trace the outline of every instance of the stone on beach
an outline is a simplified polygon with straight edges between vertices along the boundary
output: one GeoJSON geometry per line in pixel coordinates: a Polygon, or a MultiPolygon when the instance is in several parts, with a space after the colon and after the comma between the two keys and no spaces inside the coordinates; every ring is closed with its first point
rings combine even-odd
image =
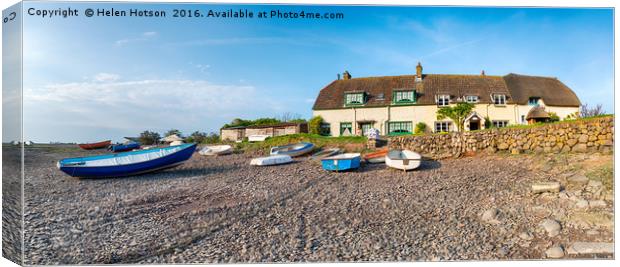
{"type": "Polygon", "coordinates": [[[549,237],[553,237],[558,235],[561,229],[561,225],[555,220],[551,219],[544,219],[540,224],[541,227],[547,232],[549,237]]]}
{"type": "Polygon", "coordinates": [[[551,258],[555,258],[555,259],[564,257],[565,253],[563,248],[560,246],[555,246],[546,250],[545,253],[546,257],[551,258]]]}
{"type": "Polygon", "coordinates": [[[569,247],[567,251],[569,255],[593,254],[614,254],[614,243],[596,242],[575,242],[569,247]]]}
{"type": "Polygon", "coordinates": [[[535,193],[554,192],[556,193],[559,192],[561,187],[559,182],[540,182],[532,184],[532,192],[535,193]]]}

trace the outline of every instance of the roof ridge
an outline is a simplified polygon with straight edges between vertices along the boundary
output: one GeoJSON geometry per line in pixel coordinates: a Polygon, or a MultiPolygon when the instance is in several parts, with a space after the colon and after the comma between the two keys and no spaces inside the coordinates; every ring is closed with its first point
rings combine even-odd
{"type": "Polygon", "coordinates": [[[502,77],[511,76],[509,75],[516,76],[528,77],[539,78],[544,78],[560,80],[556,77],[552,76],[544,76],[532,75],[520,74],[514,73],[510,73],[502,77]]]}

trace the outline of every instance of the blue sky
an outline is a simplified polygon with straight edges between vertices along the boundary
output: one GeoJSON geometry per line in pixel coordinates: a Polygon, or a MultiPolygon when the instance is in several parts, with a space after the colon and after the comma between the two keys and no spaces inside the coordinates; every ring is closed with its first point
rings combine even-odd
{"type": "MultiPolygon", "coordinates": [[[[57,141],[83,142],[109,138],[119,141],[122,136],[134,136],[146,129],[162,132],[173,127],[187,133],[195,131],[217,131],[221,125],[235,118],[277,117],[288,111],[309,119],[314,99],[322,88],[336,78],[336,74],[347,70],[355,77],[413,74],[418,61],[422,62],[425,73],[477,74],[483,69],[488,76],[512,73],[557,77],[576,92],[584,104],[602,104],[607,112],[613,112],[613,11],[609,9],[565,9],[410,7],[187,5],[94,4],[71,4],[83,12],[84,8],[143,8],[168,10],[168,18],[103,17],[55,19],[26,16],[24,23],[24,114],[26,139],[40,142],[57,141]],[[172,8],[215,10],[247,8],[254,11],[278,9],[284,11],[296,10],[344,13],[344,19],[326,20],[171,18],[172,8]]],[[[29,4],[25,7],[49,8],[66,7],[66,4],[29,4]]]]}

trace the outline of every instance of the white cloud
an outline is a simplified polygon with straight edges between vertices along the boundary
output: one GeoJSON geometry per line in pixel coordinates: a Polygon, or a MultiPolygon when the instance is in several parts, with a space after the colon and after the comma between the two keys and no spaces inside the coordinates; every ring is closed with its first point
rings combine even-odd
{"type": "Polygon", "coordinates": [[[147,32],[143,32],[139,37],[133,38],[126,38],[118,40],[115,43],[116,46],[123,46],[130,43],[146,41],[155,37],[159,34],[158,33],[153,31],[149,31],[147,32]]]}
{"type": "Polygon", "coordinates": [[[94,76],[94,81],[101,82],[112,82],[116,81],[121,78],[120,77],[119,75],[110,73],[98,73],[98,74],[94,76]]]}
{"type": "Polygon", "coordinates": [[[215,84],[202,80],[137,80],[137,81],[81,82],[48,85],[41,88],[26,88],[24,92],[24,110],[28,111],[24,116],[28,123],[25,128],[34,135],[30,139],[43,141],[68,138],[64,141],[90,141],[93,135],[110,136],[106,138],[118,138],[123,135],[136,134],[147,129],[162,131],[168,128],[176,128],[188,131],[217,131],[221,125],[236,117],[252,118],[261,114],[275,114],[280,106],[268,96],[259,93],[255,87],[248,85],[227,85],[215,84]]]}

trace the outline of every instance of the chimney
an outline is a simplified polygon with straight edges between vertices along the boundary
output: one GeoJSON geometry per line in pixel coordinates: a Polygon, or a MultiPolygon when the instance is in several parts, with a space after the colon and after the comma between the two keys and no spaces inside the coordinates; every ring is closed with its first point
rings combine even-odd
{"type": "Polygon", "coordinates": [[[349,72],[347,71],[346,70],[343,74],[343,79],[346,80],[350,80],[351,78],[351,76],[349,72]]]}
{"type": "Polygon", "coordinates": [[[483,76],[485,76],[485,72],[483,69],[481,72],[481,76],[485,77],[483,76]]]}
{"type": "Polygon", "coordinates": [[[418,80],[418,81],[422,79],[422,70],[423,70],[422,66],[420,62],[419,61],[416,67],[416,80],[418,80]]]}
{"type": "Polygon", "coordinates": [[[341,78],[340,74],[337,74],[337,80],[340,80],[341,78]]]}

